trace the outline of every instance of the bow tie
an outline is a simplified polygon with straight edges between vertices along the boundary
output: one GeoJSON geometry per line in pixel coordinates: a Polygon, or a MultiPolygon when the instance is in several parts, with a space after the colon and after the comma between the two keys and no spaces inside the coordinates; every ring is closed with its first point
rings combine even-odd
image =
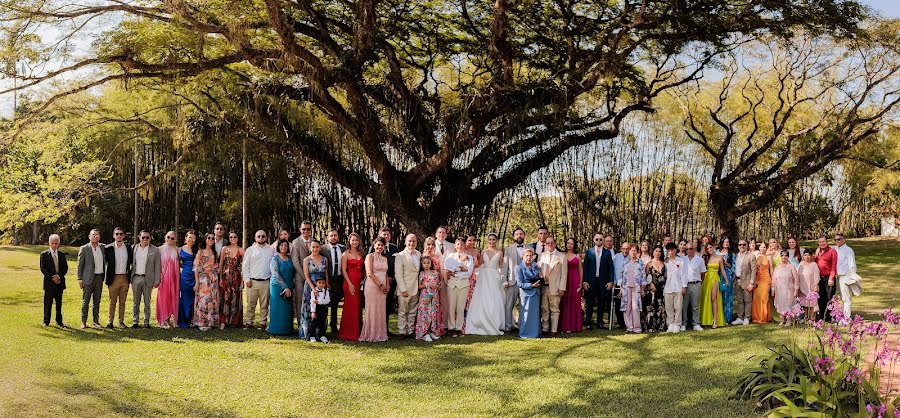
{"type": "Polygon", "coordinates": [[[521,244],[519,244],[518,243],[517,248],[522,248],[525,246],[521,244]]]}

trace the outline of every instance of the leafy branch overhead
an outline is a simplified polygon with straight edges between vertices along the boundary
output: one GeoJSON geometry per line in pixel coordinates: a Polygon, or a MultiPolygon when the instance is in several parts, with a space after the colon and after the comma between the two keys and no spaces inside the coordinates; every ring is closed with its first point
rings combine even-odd
{"type": "Polygon", "coordinates": [[[372,1],[249,1],[99,1],[83,5],[47,0],[5,1],[0,8],[0,20],[18,23],[5,32],[3,42],[30,51],[29,68],[45,68],[23,76],[25,86],[39,86],[71,74],[91,70],[90,77],[44,102],[43,109],[60,96],[112,82],[182,82],[215,73],[228,74],[238,80],[236,88],[222,96],[220,88],[208,91],[212,101],[232,103],[260,141],[289,146],[354,193],[368,197],[412,229],[421,232],[449,219],[459,206],[485,205],[573,147],[619,136],[623,121],[631,115],[653,111],[653,101],[662,93],[697,80],[719,55],[761,34],[782,38],[798,33],[856,37],[867,11],[856,1],[722,0],[617,1],[372,1]],[[94,20],[110,23],[102,34],[87,33],[93,41],[86,55],[60,61],[57,48],[20,36],[50,26],[82,36],[94,20]],[[327,127],[311,129],[304,121],[307,117],[323,118],[327,127]]]}

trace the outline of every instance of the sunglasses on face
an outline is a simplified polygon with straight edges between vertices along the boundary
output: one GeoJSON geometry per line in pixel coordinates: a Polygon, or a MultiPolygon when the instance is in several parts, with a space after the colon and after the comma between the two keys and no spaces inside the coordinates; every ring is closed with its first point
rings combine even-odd
{"type": "Polygon", "coordinates": [[[256,236],[256,239],[263,239],[267,237],[263,235],[262,235],[258,236],[256,236]]]}
{"type": "Polygon", "coordinates": [[[166,236],[166,239],[169,240],[175,240],[175,237],[170,236],[166,236]]]}
{"type": "Polygon", "coordinates": [[[237,239],[237,236],[231,236],[228,238],[233,239],[237,239]]]}
{"type": "Polygon", "coordinates": [[[207,237],[206,240],[214,240],[214,237],[207,237]]]}
{"type": "Polygon", "coordinates": [[[125,234],[121,232],[117,232],[113,234],[116,236],[120,236],[125,234]]]}
{"type": "Polygon", "coordinates": [[[216,227],[215,229],[216,231],[220,231],[224,229],[220,227],[216,227]]]}
{"type": "Polygon", "coordinates": [[[142,235],[141,240],[148,240],[151,238],[148,236],[143,236],[142,235]]]}
{"type": "Polygon", "coordinates": [[[310,228],[301,228],[301,231],[309,231],[312,229],[310,228]]]}
{"type": "Polygon", "coordinates": [[[737,245],[741,246],[747,246],[747,244],[743,243],[741,243],[737,245]]]}

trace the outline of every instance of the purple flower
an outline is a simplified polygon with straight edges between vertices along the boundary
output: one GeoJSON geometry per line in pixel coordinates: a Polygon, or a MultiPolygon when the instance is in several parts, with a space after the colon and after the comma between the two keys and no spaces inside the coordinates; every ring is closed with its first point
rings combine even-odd
{"type": "Polygon", "coordinates": [[[863,372],[859,368],[855,367],[850,367],[845,374],[845,380],[848,382],[859,383],[863,376],[863,372]]]}
{"type": "Polygon", "coordinates": [[[840,323],[844,322],[847,319],[844,314],[843,309],[842,302],[838,295],[835,295],[829,302],[827,306],[827,311],[831,312],[833,322],[840,323]]]}
{"type": "Polygon", "coordinates": [[[817,301],[819,296],[818,292],[814,291],[809,292],[805,297],[805,301],[809,302],[813,302],[817,301]]]}
{"type": "Polygon", "coordinates": [[[825,376],[829,375],[834,372],[835,367],[834,360],[830,357],[825,357],[823,358],[815,357],[813,366],[815,371],[825,376]]]}
{"type": "Polygon", "coordinates": [[[894,313],[892,309],[887,309],[882,314],[886,322],[887,322],[892,325],[900,325],[900,313],[894,313]]]}

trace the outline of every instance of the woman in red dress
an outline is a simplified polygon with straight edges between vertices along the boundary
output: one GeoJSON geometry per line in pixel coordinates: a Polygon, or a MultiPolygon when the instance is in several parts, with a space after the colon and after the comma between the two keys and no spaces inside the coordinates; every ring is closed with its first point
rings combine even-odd
{"type": "Polygon", "coordinates": [[[361,331],[361,294],[360,285],[364,275],[364,259],[360,252],[361,240],[360,236],[352,232],[349,236],[349,249],[342,254],[341,258],[342,274],[345,279],[343,284],[344,298],[338,337],[343,340],[358,341],[361,331]]]}

